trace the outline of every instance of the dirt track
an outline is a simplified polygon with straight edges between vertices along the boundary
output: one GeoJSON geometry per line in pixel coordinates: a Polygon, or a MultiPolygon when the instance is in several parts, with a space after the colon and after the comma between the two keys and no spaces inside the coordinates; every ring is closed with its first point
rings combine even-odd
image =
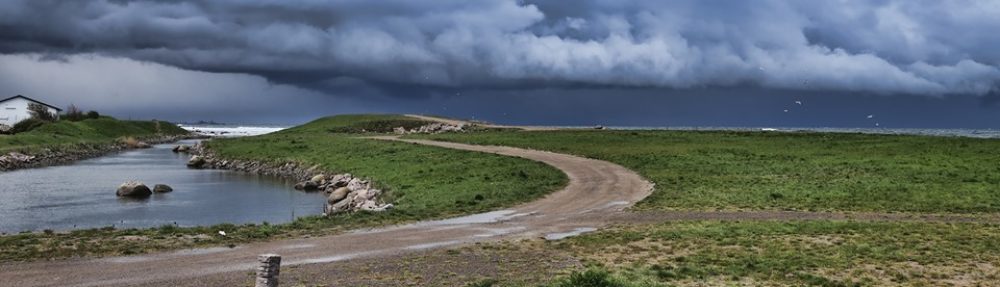
{"type": "MultiPolygon", "coordinates": [[[[222,278],[243,278],[252,270],[256,255],[266,253],[277,253],[283,256],[283,266],[288,267],[303,264],[333,262],[354,258],[388,256],[409,252],[492,240],[533,237],[559,238],[594,229],[612,223],[609,216],[618,213],[651,193],[653,185],[634,172],[613,163],[548,152],[505,147],[480,146],[419,140],[400,140],[408,142],[449,148],[493,153],[536,160],[554,166],[567,174],[569,182],[566,187],[539,200],[509,209],[445,220],[418,223],[374,230],[363,230],[345,234],[315,238],[287,240],[245,245],[234,248],[222,248],[191,250],[141,256],[25,263],[0,265],[0,277],[4,286],[113,286],[146,285],[181,286],[213,285],[228,281],[222,278]]],[[[375,138],[386,140],[399,140],[392,137],[375,138]]]]}

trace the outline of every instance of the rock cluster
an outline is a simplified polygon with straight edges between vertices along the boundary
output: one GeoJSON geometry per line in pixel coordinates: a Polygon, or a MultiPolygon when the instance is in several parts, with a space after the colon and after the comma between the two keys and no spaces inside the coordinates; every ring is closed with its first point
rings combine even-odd
{"type": "Polygon", "coordinates": [[[317,174],[304,181],[300,182],[295,185],[296,189],[307,191],[316,191],[323,190],[327,195],[327,202],[324,209],[324,214],[330,215],[347,212],[362,211],[383,211],[392,208],[392,204],[379,204],[379,197],[382,193],[380,189],[373,188],[371,182],[360,178],[356,178],[350,174],[338,174],[330,176],[322,174],[317,174]]]}
{"type": "Polygon", "coordinates": [[[0,156],[0,169],[4,170],[11,169],[15,167],[29,163],[36,158],[33,156],[27,155],[16,152],[11,152],[7,154],[0,156]]]}
{"type": "Polygon", "coordinates": [[[146,198],[154,193],[166,193],[174,190],[169,186],[164,184],[156,184],[153,189],[151,189],[143,183],[139,181],[131,180],[120,185],[116,191],[116,195],[120,197],[142,198],[146,198]]]}
{"type": "Polygon", "coordinates": [[[328,175],[320,170],[319,166],[309,166],[292,162],[280,164],[273,164],[244,160],[230,160],[219,157],[201,145],[197,145],[191,149],[190,153],[195,154],[189,162],[190,167],[233,170],[257,174],[299,179],[293,188],[309,192],[323,191],[328,195],[324,213],[329,215],[347,212],[362,211],[382,211],[391,209],[394,205],[381,203],[380,198],[382,191],[373,187],[370,181],[355,177],[350,174],[338,174],[328,175]]]}
{"type": "Polygon", "coordinates": [[[466,131],[466,125],[464,124],[454,125],[442,123],[432,123],[420,127],[408,130],[402,127],[398,127],[393,129],[394,133],[399,134],[432,134],[448,132],[462,132],[466,131]]]}
{"type": "Polygon", "coordinates": [[[12,126],[4,124],[0,124],[0,134],[5,134],[10,133],[13,128],[12,126]]]}
{"type": "MultiPolygon", "coordinates": [[[[30,154],[25,154],[16,152],[12,152],[4,155],[0,155],[0,171],[7,171],[25,168],[30,168],[69,163],[80,160],[102,156],[114,152],[135,148],[120,141],[115,141],[114,143],[106,144],[81,144],[68,146],[57,148],[46,148],[34,151],[30,154]]],[[[144,139],[147,144],[153,144],[177,141],[177,140],[194,138],[194,135],[182,135],[178,136],[164,136],[144,139]]]]}
{"type": "Polygon", "coordinates": [[[318,166],[311,166],[290,162],[277,164],[260,162],[247,160],[232,160],[223,158],[206,149],[204,145],[199,144],[192,147],[188,153],[194,155],[188,162],[190,168],[221,169],[245,172],[252,174],[267,175],[295,179],[304,179],[309,178],[313,175],[321,172],[318,166]]]}

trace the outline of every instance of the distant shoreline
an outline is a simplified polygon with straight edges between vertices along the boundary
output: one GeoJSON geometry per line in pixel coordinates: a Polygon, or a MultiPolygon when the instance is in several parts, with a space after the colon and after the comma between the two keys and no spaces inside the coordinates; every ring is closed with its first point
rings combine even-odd
{"type": "Polygon", "coordinates": [[[910,128],[826,128],[822,127],[818,128],[804,127],[685,127],[681,126],[673,127],[639,127],[617,126],[609,126],[608,129],[617,130],[659,130],[682,131],[735,131],[758,132],[806,132],[829,133],[854,133],[888,135],[907,135],[930,136],[952,136],[976,138],[1000,138],[1000,129],[932,129],[910,128]]]}
{"type": "MultiPolygon", "coordinates": [[[[603,126],[609,130],[619,130],[654,131],[658,130],[671,131],[726,131],[749,132],[775,132],[784,133],[805,132],[828,133],[855,133],[885,135],[904,135],[950,137],[961,137],[991,139],[1000,139],[1000,129],[972,129],[950,128],[849,128],[831,127],[783,127],[773,126],[739,127],[699,126],[603,126]]],[[[189,131],[216,137],[253,136],[276,132],[291,127],[278,125],[226,124],[215,125],[207,124],[177,124],[182,128],[189,131]]],[[[555,130],[562,129],[594,129],[596,126],[533,126],[501,125],[505,127],[555,130]]]]}
{"type": "Polygon", "coordinates": [[[179,127],[193,133],[214,137],[229,137],[252,136],[267,134],[289,128],[285,126],[274,126],[252,125],[240,125],[236,124],[232,125],[200,125],[178,124],[179,127]]]}

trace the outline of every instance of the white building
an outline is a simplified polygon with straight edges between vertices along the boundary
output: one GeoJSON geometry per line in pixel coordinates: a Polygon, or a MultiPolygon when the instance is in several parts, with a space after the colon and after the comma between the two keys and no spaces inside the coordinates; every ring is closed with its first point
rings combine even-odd
{"type": "Polygon", "coordinates": [[[32,117],[28,110],[29,103],[36,103],[47,107],[49,112],[57,116],[61,110],[60,108],[26,97],[19,95],[5,99],[0,100],[0,125],[12,126],[17,123],[23,120],[32,117]]]}

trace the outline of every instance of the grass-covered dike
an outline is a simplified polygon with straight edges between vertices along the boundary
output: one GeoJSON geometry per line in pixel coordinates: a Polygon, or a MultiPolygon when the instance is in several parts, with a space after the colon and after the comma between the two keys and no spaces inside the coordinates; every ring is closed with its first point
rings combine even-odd
{"type": "Polygon", "coordinates": [[[81,146],[106,145],[127,137],[142,139],[163,136],[176,136],[189,134],[186,130],[168,122],[156,121],[127,121],[119,120],[109,117],[102,117],[95,119],[86,119],[78,121],[60,121],[43,124],[29,131],[12,135],[0,135],[0,154],[11,152],[33,153],[46,149],[71,149],[81,146]]]}

